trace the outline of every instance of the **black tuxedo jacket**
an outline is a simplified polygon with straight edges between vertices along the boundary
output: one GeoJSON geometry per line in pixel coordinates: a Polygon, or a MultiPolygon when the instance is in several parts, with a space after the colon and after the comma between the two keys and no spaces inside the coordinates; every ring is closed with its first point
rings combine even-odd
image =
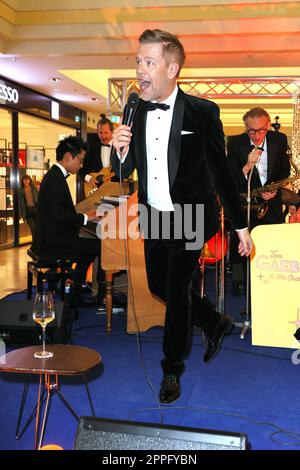
{"type": "MultiPolygon", "coordinates": [[[[219,108],[215,103],[186,94],[179,89],[175,103],[169,139],[168,154],[169,188],[172,202],[179,204],[204,204],[204,236],[206,241],[218,231],[218,211],[214,192],[217,192],[229,215],[235,228],[242,228],[247,226],[238,191],[230,170],[225,153],[224,136],[222,124],[219,118],[219,108]],[[190,132],[185,134],[181,131],[190,132]]],[[[139,180],[138,194],[140,203],[147,203],[147,167],[146,144],[146,120],[147,112],[141,100],[135,115],[132,131],[133,136],[129,152],[122,166],[122,178],[128,177],[135,167],[137,168],[139,180]]],[[[115,172],[119,175],[119,161],[117,156],[113,154],[112,163],[115,172]]]]}
{"type": "Polygon", "coordinates": [[[73,202],[67,182],[61,170],[57,165],[53,165],[44,177],[40,187],[38,204],[37,227],[32,247],[33,251],[38,254],[51,252],[55,253],[58,249],[60,255],[68,254],[73,251],[80,251],[81,243],[79,236],[80,227],[84,224],[84,215],[76,213],[73,202]]]}
{"type": "Polygon", "coordinates": [[[103,167],[102,165],[101,156],[101,150],[102,144],[99,138],[99,142],[97,144],[91,145],[91,147],[87,150],[84,161],[83,166],[78,173],[81,179],[85,180],[84,179],[85,176],[90,173],[96,173],[100,172],[103,167]]]}
{"type": "MultiPolygon", "coordinates": [[[[290,173],[290,164],[287,155],[288,144],[286,135],[282,133],[273,131],[268,131],[266,135],[268,163],[267,170],[267,179],[266,184],[280,180],[288,177],[290,173]]],[[[234,177],[237,182],[240,193],[247,193],[247,187],[248,183],[242,171],[242,169],[247,162],[251,147],[250,139],[246,133],[236,136],[232,136],[228,141],[228,157],[234,177]]],[[[260,222],[264,224],[275,223],[282,223],[284,218],[282,210],[281,194],[279,190],[276,197],[269,201],[269,208],[265,216],[260,222]]],[[[257,169],[254,166],[251,182],[251,189],[260,187],[262,186],[257,169]]],[[[254,225],[260,221],[255,220],[254,225]]]]}

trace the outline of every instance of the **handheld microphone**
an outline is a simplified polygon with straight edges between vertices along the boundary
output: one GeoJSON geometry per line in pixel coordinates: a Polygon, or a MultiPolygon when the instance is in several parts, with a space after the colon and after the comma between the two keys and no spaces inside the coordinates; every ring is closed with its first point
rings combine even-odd
{"type": "MultiPolygon", "coordinates": [[[[137,108],[139,104],[139,95],[135,92],[133,92],[129,95],[127,103],[125,107],[122,122],[122,124],[129,126],[131,126],[132,125],[134,116],[137,108]]],[[[120,147],[120,152],[122,153],[124,149],[124,147],[120,147]]]]}

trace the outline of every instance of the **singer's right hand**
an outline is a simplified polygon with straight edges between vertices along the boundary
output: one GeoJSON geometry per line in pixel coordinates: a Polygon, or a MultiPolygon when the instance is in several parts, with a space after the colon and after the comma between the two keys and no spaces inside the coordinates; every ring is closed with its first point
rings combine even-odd
{"type": "Polygon", "coordinates": [[[131,128],[128,126],[123,124],[116,128],[113,134],[113,138],[112,142],[114,147],[119,154],[125,154],[128,152],[128,148],[131,141],[132,134],[131,132],[131,128]]]}

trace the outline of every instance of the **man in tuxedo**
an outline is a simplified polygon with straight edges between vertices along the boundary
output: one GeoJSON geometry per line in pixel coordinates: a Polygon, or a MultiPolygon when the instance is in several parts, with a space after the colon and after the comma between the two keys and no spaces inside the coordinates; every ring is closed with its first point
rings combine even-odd
{"type": "Polygon", "coordinates": [[[110,168],[111,164],[112,140],[113,132],[114,128],[112,122],[103,114],[101,114],[101,118],[97,124],[97,129],[98,141],[93,144],[88,149],[84,161],[82,169],[79,170],[79,174],[82,180],[94,187],[100,186],[95,177],[89,173],[99,173],[104,168],[110,168]]]}
{"type": "Polygon", "coordinates": [[[142,220],[141,225],[145,229],[146,222],[150,222],[149,232],[144,241],[146,269],[150,290],[166,302],[166,313],[163,344],[164,357],[161,363],[163,374],[160,392],[160,402],[169,404],[180,396],[180,376],[184,369],[184,359],[189,349],[191,324],[198,326],[204,331],[207,343],[203,361],[208,362],[214,358],[219,351],[224,335],[229,333],[233,325],[232,318],[217,312],[207,298],[200,298],[198,261],[201,248],[193,239],[190,244],[185,231],[182,237],[175,236],[178,229],[185,229],[184,217],[179,221],[174,208],[192,217],[192,226],[196,226],[195,239],[199,231],[204,230],[203,242],[212,237],[218,229],[218,213],[214,194],[216,189],[231,216],[241,241],[239,248],[241,255],[250,255],[251,241],[237,190],[230,172],[225,154],[223,132],[218,108],[214,103],[185,94],[177,86],[176,81],[185,58],[183,47],[178,38],[167,32],[156,30],[146,30],[139,38],[139,48],[136,59],[141,98],[132,126],[121,125],[114,133],[113,143],[118,155],[112,158],[113,169],[118,173],[119,157],[122,163],[122,177],[126,177],[137,167],[139,179],[138,197],[142,212],[147,209],[148,221],[142,220]],[[197,208],[204,206],[204,227],[197,227],[197,208]],[[153,224],[152,215],[162,221],[156,236],[153,224]],[[166,229],[170,229],[171,236],[165,236],[166,229]]]}
{"type": "MultiPolygon", "coordinates": [[[[233,175],[237,183],[240,193],[247,194],[248,180],[252,170],[250,185],[251,189],[258,188],[288,177],[290,173],[290,163],[287,155],[288,145],[286,135],[278,131],[270,131],[271,123],[270,117],[266,110],[260,107],[255,107],[246,112],[243,118],[245,126],[245,133],[228,138],[227,152],[233,175]]],[[[284,214],[282,209],[281,190],[274,191],[264,191],[257,200],[252,201],[256,207],[250,213],[250,227],[253,228],[258,225],[273,224],[284,223],[284,214]],[[260,214],[257,209],[260,207],[260,214]]],[[[235,250],[233,250],[232,257],[232,277],[234,285],[236,284],[240,293],[244,292],[246,265],[240,258],[235,256],[235,250]]],[[[232,246],[238,241],[234,237],[232,246]]]]}
{"type": "MultiPolygon", "coordinates": [[[[37,214],[37,226],[31,250],[44,258],[51,258],[73,256],[77,258],[78,284],[75,294],[75,302],[78,302],[79,288],[84,281],[87,269],[96,256],[100,256],[100,247],[99,240],[79,237],[79,231],[82,226],[86,225],[89,220],[96,220],[96,210],[92,210],[84,214],[76,212],[66,179],[69,174],[76,174],[82,166],[86,151],[86,144],[80,137],[70,136],[60,141],[56,149],[56,162],[45,175],[40,186],[37,214]]],[[[100,268],[98,274],[98,282],[104,282],[104,273],[100,268]]]]}

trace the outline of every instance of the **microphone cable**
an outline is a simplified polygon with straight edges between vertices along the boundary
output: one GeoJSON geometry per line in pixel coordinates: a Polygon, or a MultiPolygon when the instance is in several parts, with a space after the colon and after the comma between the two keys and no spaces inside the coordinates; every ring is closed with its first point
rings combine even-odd
{"type": "MultiPolygon", "coordinates": [[[[124,241],[124,253],[127,267],[128,289],[127,314],[128,317],[128,308],[131,304],[132,313],[136,329],[135,336],[136,334],[136,341],[138,354],[145,378],[148,384],[154,398],[158,410],[160,414],[160,424],[163,424],[163,409],[159,401],[158,396],[153,385],[147,370],[144,359],[143,355],[142,346],[142,342],[140,334],[133,290],[132,284],[131,267],[131,263],[129,255],[129,251],[128,236],[129,236],[127,222],[128,207],[126,201],[126,204],[122,204],[122,199],[127,200],[129,199],[125,197],[122,181],[122,164],[121,160],[122,156],[120,154],[119,163],[119,179],[120,197],[120,201],[119,221],[122,220],[124,224],[122,236],[124,241]],[[122,218],[120,215],[121,210],[123,210],[122,218]],[[125,212],[127,208],[127,213],[125,212]]],[[[120,233],[120,223],[119,225],[119,235],[120,233]]]]}
{"type": "MultiPolygon", "coordinates": [[[[163,406],[163,410],[177,410],[190,411],[194,413],[197,412],[212,415],[221,415],[246,421],[257,426],[267,426],[271,427],[275,429],[275,431],[271,432],[270,437],[271,441],[282,446],[296,447],[300,446],[300,432],[299,432],[284,428],[270,421],[260,421],[258,420],[234,411],[226,411],[226,410],[192,406],[176,406],[173,405],[169,406],[163,406]],[[281,433],[291,439],[291,442],[288,442],[274,438],[281,433]]],[[[130,417],[137,413],[148,411],[155,411],[157,408],[149,407],[145,407],[134,410],[130,413],[130,417]]]]}

